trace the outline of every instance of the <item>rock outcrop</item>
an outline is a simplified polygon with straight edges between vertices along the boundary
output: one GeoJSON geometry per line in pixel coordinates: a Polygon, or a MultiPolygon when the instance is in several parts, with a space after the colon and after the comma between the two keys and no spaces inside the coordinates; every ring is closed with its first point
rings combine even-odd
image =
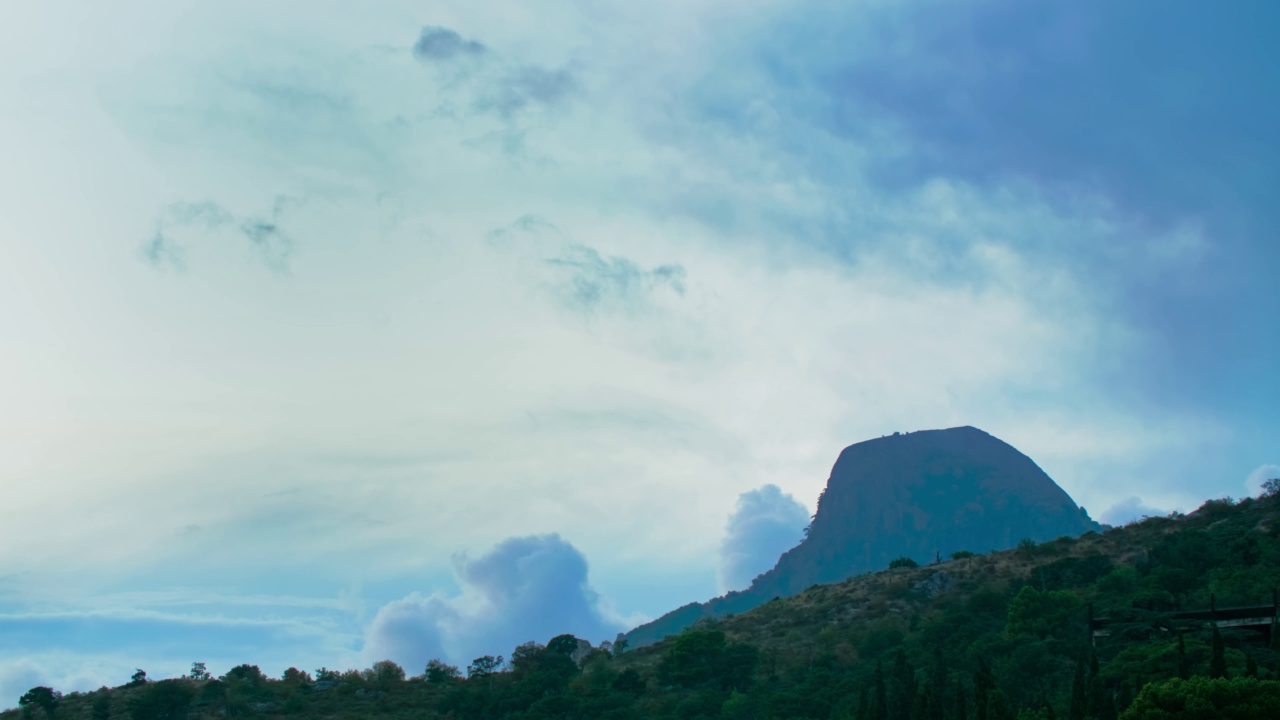
{"type": "Polygon", "coordinates": [[[836,582],[867,572],[885,569],[890,561],[906,556],[924,565],[958,550],[982,552],[1012,548],[1024,539],[1043,541],[1101,529],[1033,460],[1006,443],[978,429],[968,426],[887,436],[851,445],[837,459],[806,537],[799,545],[782,555],[774,568],[756,578],[750,587],[701,604],[689,604],[626,634],[631,647],[647,644],[684,629],[701,618],[745,611],[777,597],[794,595],[815,584],[836,582]]]}

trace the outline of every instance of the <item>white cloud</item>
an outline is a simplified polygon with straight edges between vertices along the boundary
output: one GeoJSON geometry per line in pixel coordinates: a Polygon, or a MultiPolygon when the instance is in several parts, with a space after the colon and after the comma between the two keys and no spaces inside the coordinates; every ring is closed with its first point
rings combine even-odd
{"type": "MultiPolygon", "coordinates": [[[[592,9],[472,3],[427,18],[410,2],[385,15],[335,2],[298,11],[238,2],[181,9],[138,3],[65,28],[66,8],[46,11],[68,57],[1,65],[4,78],[58,71],[59,82],[19,82],[24,102],[0,119],[0,152],[13,170],[0,178],[0,236],[23,241],[0,244],[0,306],[30,309],[0,317],[0,375],[24,378],[0,389],[0,477],[8,491],[0,516],[0,598],[80,610],[108,586],[133,592],[224,583],[221,570],[234,563],[242,594],[323,595],[361,583],[426,592],[383,607],[369,645],[418,660],[427,647],[465,657],[482,627],[504,643],[530,639],[431,590],[448,580],[450,552],[501,537],[566,532],[596,564],[595,583],[626,611],[656,614],[693,598],[663,582],[674,575],[704,577],[711,594],[723,518],[741,492],[773,482],[804,502],[816,498],[841,447],[889,431],[976,424],[1025,450],[1086,505],[1114,504],[1115,467],[1146,485],[1221,435],[1212,423],[1129,404],[1106,388],[1143,338],[1114,320],[1107,287],[1064,260],[1072,247],[1106,247],[1122,233],[1093,202],[1064,209],[1019,186],[990,190],[940,178],[919,187],[881,188],[866,170],[880,144],[836,137],[805,119],[820,97],[780,97],[746,58],[768,34],[755,12],[791,4],[712,2],[592,9]],[[284,237],[240,226],[284,195],[309,200],[283,214],[284,237]],[[178,225],[165,209],[211,207],[223,208],[219,233],[178,225]],[[159,222],[179,244],[155,246],[156,258],[185,269],[161,274],[137,256],[159,222]],[[430,52],[471,68],[453,74],[412,54],[428,24],[430,52]],[[419,628],[417,640],[400,648],[385,627],[419,628]],[[622,568],[633,594],[613,593],[605,580],[622,568]]],[[[508,602],[490,597],[475,577],[481,607],[508,602]]],[[[1165,505],[1165,494],[1142,486],[1142,498],[1165,505]]]]}
{"type": "Polygon", "coordinates": [[[1146,517],[1157,517],[1167,515],[1168,511],[1163,510],[1146,505],[1141,498],[1133,495],[1116,503],[1102,513],[1098,519],[1104,523],[1115,526],[1122,526],[1142,519],[1146,517]]]}
{"type": "Polygon", "coordinates": [[[808,509],[789,495],[785,494],[775,485],[770,484],[739,495],[735,512],[729,518],[724,539],[720,547],[720,564],[718,570],[719,589],[723,592],[745,589],[757,575],[773,567],[782,553],[798,544],[810,519],[808,509]]]}
{"type": "Polygon", "coordinates": [[[607,616],[595,591],[589,586],[586,560],[578,550],[557,535],[510,538],[474,560],[463,556],[456,559],[456,571],[464,592],[453,597],[412,595],[381,607],[368,628],[363,655],[368,663],[390,658],[412,673],[420,673],[431,658],[442,658],[463,666],[479,655],[508,655],[511,649],[527,641],[545,642],[556,635],[567,633],[598,643],[627,628],[617,619],[607,616]]]}
{"type": "Polygon", "coordinates": [[[1263,489],[1263,483],[1268,480],[1273,479],[1280,478],[1280,465],[1272,464],[1263,464],[1253,470],[1246,479],[1244,485],[1250,496],[1256,497],[1260,495],[1263,489]]]}

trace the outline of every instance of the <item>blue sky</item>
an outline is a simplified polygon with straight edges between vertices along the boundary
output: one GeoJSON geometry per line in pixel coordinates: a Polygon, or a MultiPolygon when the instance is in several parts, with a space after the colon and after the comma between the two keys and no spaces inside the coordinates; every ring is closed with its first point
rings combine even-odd
{"type": "Polygon", "coordinates": [[[1273,43],[1280,15],[1273,3],[665,1],[632,5],[493,2],[261,3],[50,0],[0,9],[0,374],[0,647],[0,698],[41,683],[69,691],[125,682],[135,667],[174,676],[198,659],[217,672],[248,661],[275,675],[287,667],[362,667],[388,656],[419,672],[426,656],[462,661],[566,629],[595,639],[742,582],[797,536],[841,447],[895,431],[975,424],[1025,451],[1096,517],[1116,521],[1253,492],[1280,464],[1280,301],[1278,67],[1273,43]]]}

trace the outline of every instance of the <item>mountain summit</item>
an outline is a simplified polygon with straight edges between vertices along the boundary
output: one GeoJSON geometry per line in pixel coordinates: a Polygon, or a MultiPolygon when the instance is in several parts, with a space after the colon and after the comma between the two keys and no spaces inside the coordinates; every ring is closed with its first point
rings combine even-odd
{"type": "Polygon", "coordinates": [[[1023,539],[1042,541],[1101,529],[1039,466],[1012,446],[979,429],[970,426],[891,435],[845,447],[837,459],[804,541],[781,556],[774,568],[756,578],[749,588],[704,603],[687,605],[627,634],[632,645],[644,645],[681,630],[700,618],[742,612],[777,597],[794,595],[815,584],[831,583],[884,568],[895,558],[908,557],[923,564],[960,550],[982,552],[1012,548],[1023,539]]]}

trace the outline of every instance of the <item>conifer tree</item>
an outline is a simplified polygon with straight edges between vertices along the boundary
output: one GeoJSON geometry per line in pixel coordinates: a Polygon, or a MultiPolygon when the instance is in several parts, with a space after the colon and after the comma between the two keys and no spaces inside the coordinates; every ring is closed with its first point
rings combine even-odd
{"type": "Polygon", "coordinates": [[[900,647],[895,655],[893,672],[894,680],[894,690],[891,708],[893,720],[912,720],[916,689],[916,683],[914,670],[908,661],[904,650],[900,647]]]}
{"type": "Polygon", "coordinates": [[[1186,654],[1185,644],[1183,634],[1179,632],[1177,649],[1178,661],[1178,677],[1184,680],[1190,678],[1190,673],[1188,660],[1186,654]]]}
{"type": "Polygon", "coordinates": [[[886,686],[882,661],[877,660],[874,681],[874,694],[872,700],[872,705],[869,717],[873,720],[888,720],[888,707],[886,686]]]}
{"type": "Polygon", "coordinates": [[[979,669],[975,672],[973,681],[974,687],[975,709],[976,720],[994,720],[989,717],[989,704],[991,692],[995,687],[995,678],[985,660],[986,659],[979,657],[979,669]]]}
{"type": "Polygon", "coordinates": [[[1096,720],[1101,718],[1104,700],[1102,680],[1100,676],[1099,665],[1096,651],[1091,651],[1087,691],[1086,717],[1096,720]]]}
{"type": "Polygon", "coordinates": [[[987,716],[989,720],[1015,720],[1015,717],[1008,705],[1003,693],[997,688],[993,688],[989,695],[987,716]]]}
{"type": "Polygon", "coordinates": [[[1213,628],[1212,643],[1212,653],[1210,667],[1210,678],[1221,678],[1226,679],[1228,675],[1225,658],[1225,647],[1223,639],[1220,632],[1216,626],[1213,628]]]}
{"type": "Polygon", "coordinates": [[[1079,659],[1077,663],[1074,677],[1068,716],[1070,720],[1084,720],[1086,716],[1087,695],[1085,681],[1085,671],[1083,659],[1079,659]]]}

